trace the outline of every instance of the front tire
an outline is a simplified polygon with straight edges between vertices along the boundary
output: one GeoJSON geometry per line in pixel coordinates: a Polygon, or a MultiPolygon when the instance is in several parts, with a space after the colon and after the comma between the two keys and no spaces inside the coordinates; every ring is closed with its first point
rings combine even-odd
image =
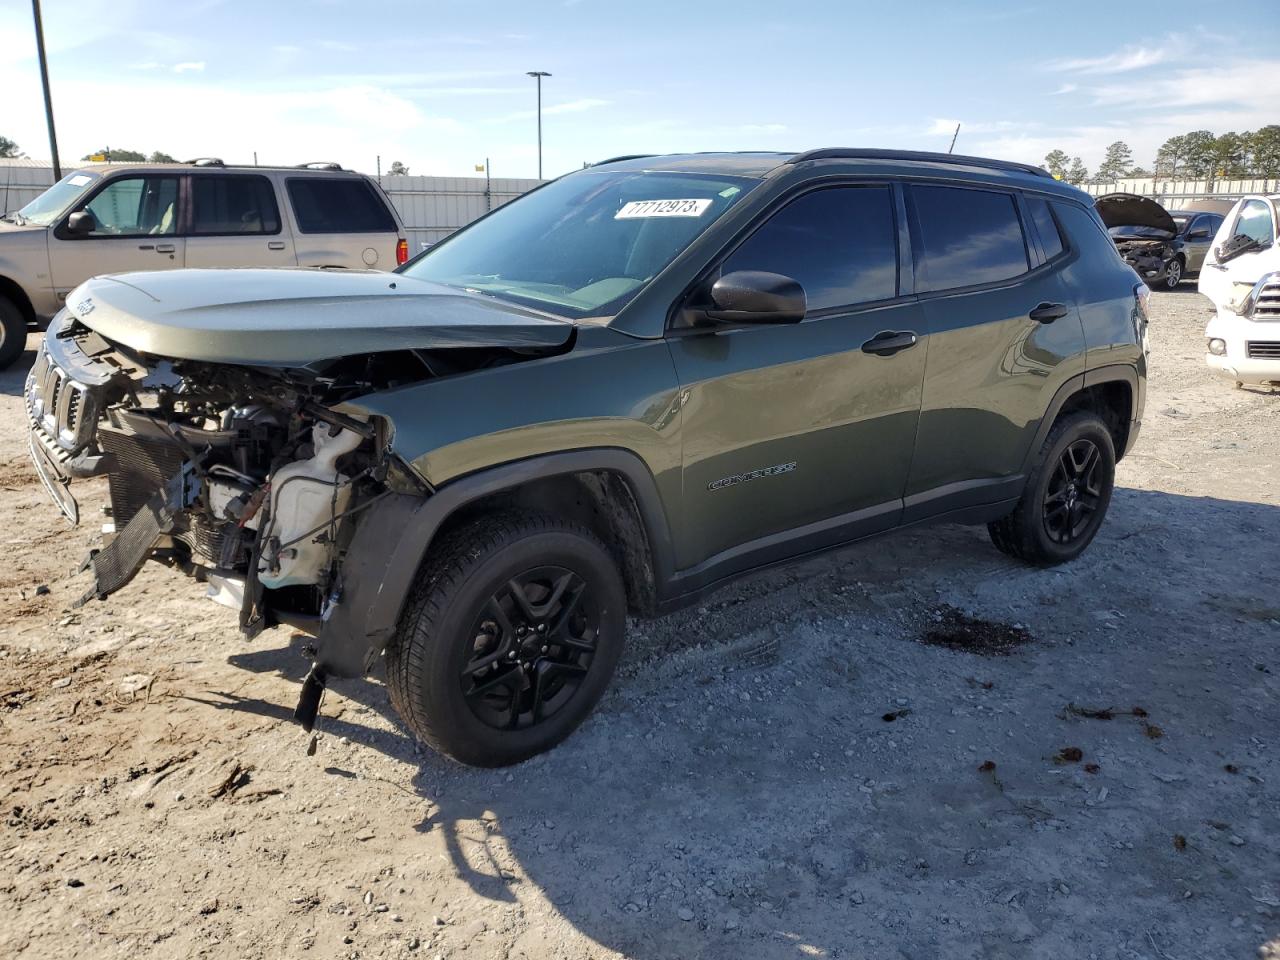
{"type": "Polygon", "coordinates": [[[517,763],[559,744],[585,719],[607,687],[622,650],[625,628],[625,588],[607,548],[585,527],[544,515],[503,513],[460,527],[432,552],[386,656],[391,702],[410,729],[433,749],[465,764],[492,767],[517,763]]]}
{"type": "Polygon", "coordinates": [[[25,349],[27,333],[27,321],[20,309],[8,298],[0,296],[0,370],[6,369],[16,361],[25,349]]]}
{"type": "Polygon", "coordinates": [[[1113,439],[1105,423],[1093,412],[1081,411],[1062,418],[1050,431],[1033,466],[1021,499],[1011,514],[987,525],[993,544],[1003,552],[1032,565],[1050,566],[1073,560],[1085,550],[1100,528],[1111,500],[1116,463],[1113,439]]]}
{"type": "Polygon", "coordinates": [[[1184,269],[1183,264],[1180,258],[1175,257],[1166,267],[1166,275],[1163,281],[1164,287],[1168,290],[1176,290],[1184,278],[1184,269]]]}

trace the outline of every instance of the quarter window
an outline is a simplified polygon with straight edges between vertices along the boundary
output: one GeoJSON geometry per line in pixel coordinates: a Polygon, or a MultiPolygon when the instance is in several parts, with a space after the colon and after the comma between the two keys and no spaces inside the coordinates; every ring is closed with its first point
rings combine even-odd
{"type": "Polygon", "coordinates": [[[233,175],[227,176],[199,174],[192,177],[192,233],[199,235],[255,234],[275,234],[280,232],[279,213],[272,185],[266,177],[233,175]]]}
{"type": "Polygon", "coordinates": [[[1046,260],[1052,260],[1063,252],[1064,246],[1058,225],[1045,199],[1036,197],[1027,198],[1027,204],[1031,217],[1034,222],[1046,260]]]}
{"type": "Polygon", "coordinates": [[[888,299],[897,295],[897,250],[892,194],[888,186],[824,188],[795,199],[758,229],[723,263],[722,274],[742,270],[768,271],[794,278],[804,287],[810,312],[888,299]]]}
{"type": "Polygon", "coordinates": [[[177,232],[178,177],[169,176],[140,176],[136,177],[122,177],[111,181],[82,208],[94,218],[93,228],[88,235],[95,237],[156,235],[171,235],[177,232]]]}
{"type": "Polygon", "coordinates": [[[927,292],[1007,280],[1026,272],[1029,267],[1022,228],[1013,195],[987,190],[915,185],[911,190],[921,234],[920,241],[924,279],[921,288],[927,292]]]}
{"type": "Polygon", "coordinates": [[[1254,239],[1261,245],[1270,244],[1274,238],[1274,228],[1270,207],[1262,200],[1246,200],[1241,209],[1234,230],[1234,236],[1245,236],[1254,239]]]}
{"type": "Polygon", "coordinates": [[[296,177],[287,180],[287,188],[300,231],[308,234],[327,233],[396,232],[396,225],[384,202],[375,192],[371,184],[363,179],[349,178],[296,177]]]}

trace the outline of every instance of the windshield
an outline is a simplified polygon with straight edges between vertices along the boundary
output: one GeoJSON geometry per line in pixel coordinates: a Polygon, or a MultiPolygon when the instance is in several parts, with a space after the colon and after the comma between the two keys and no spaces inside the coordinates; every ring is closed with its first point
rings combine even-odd
{"type": "Polygon", "coordinates": [[[1172,218],[1175,224],[1177,235],[1181,236],[1185,231],[1191,219],[1192,215],[1186,214],[1173,214],[1172,218]]]}
{"type": "Polygon", "coordinates": [[[96,174],[81,171],[70,174],[31,201],[19,210],[17,216],[20,222],[44,225],[50,224],[76,202],[100,177],[96,174]]]}
{"type": "Polygon", "coordinates": [[[689,244],[759,181],[753,179],[689,174],[600,171],[575,174],[553,182],[509,204],[427,252],[402,269],[407,276],[471,290],[578,319],[614,315],[689,244]]]}

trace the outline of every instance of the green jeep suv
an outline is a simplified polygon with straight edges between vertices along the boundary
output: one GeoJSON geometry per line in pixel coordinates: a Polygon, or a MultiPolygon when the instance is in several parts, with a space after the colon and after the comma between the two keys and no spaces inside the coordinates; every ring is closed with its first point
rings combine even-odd
{"type": "Polygon", "coordinates": [[[416,735],[457,760],[486,766],[516,762],[552,746],[576,728],[600,697],[621,654],[627,614],[655,616],[690,602],[731,579],[783,561],[928,521],[986,523],[998,549],[1036,566],[1074,559],[1094,538],[1110,502],[1116,461],[1136,442],[1145,395],[1147,290],[1119,257],[1088,196],[1032,167],[952,155],[830,149],[792,155],[757,153],[622,157],[561,178],[490,214],[391,273],[316,270],[170,271],[97,278],[75,290],[52,325],[26,386],[33,460],[51,495],[73,522],[79,517],[71,479],[106,474],[115,534],[89,560],[88,602],[120,589],[151,558],[204,580],[213,598],[236,608],[246,635],[286,623],[315,637],[296,715],[310,729],[327,678],[364,675],[383,657],[393,703],[416,735]]]}

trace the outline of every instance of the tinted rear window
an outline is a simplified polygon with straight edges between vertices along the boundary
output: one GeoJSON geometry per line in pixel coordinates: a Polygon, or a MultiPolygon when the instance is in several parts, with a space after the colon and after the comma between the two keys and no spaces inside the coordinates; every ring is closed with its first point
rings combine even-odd
{"type": "Polygon", "coordinates": [[[809,312],[896,297],[897,275],[897,249],[892,197],[888,186],[821,189],[792,201],[751,235],[723,264],[722,274],[738,270],[759,270],[782,274],[800,282],[806,293],[809,312]]]}
{"type": "Polygon", "coordinates": [[[299,177],[287,179],[287,189],[301,233],[337,233],[396,232],[396,225],[385,204],[370,184],[362,179],[342,178],[299,177]]]}
{"type": "Polygon", "coordinates": [[[940,290],[1007,280],[1028,271],[1028,262],[1022,228],[1013,196],[1003,192],[958,188],[914,185],[911,190],[921,234],[920,243],[923,259],[923,291],[940,290]]]}
{"type": "Polygon", "coordinates": [[[198,175],[193,177],[192,188],[193,217],[192,233],[198,235],[223,234],[275,234],[280,232],[279,214],[273,187],[267,178],[260,176],[230,175],[226,176],[198,175]]]}
{"type": "Polygon", "coordinates": [[[1060,231],[1046,200],[1038,197],[1027,198],[1027,204],[1031,217],[1034,222],[1046,260],[1051,260],[1063,252],[1064,247],[1060,231]]]}

